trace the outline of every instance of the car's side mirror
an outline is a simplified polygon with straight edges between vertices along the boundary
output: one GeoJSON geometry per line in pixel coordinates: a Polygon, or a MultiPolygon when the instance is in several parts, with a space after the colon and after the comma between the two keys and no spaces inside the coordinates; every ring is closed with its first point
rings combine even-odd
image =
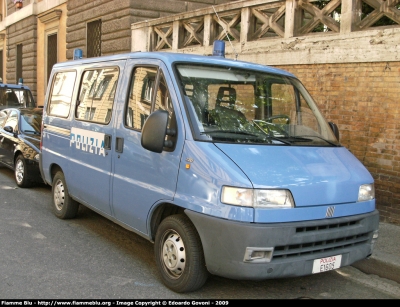
{"type": "Polygon", "coordinates": [[[164,141],[167,134],[167,130],[168,120],[169,115],[168,111],[162,110],[158,110],[150,114],[150,115],[145,122],[142,130],[141,143],[144,148],[150,151],[161,153],[164,147],[170,147],[169,141],[164,141]]]}
{"type": "Polygon", "coordinates": [[[6,132],[13,133],[14,131],[12,127],[11,126],[8,126],[4,127],[4,129],[6,132]]]}

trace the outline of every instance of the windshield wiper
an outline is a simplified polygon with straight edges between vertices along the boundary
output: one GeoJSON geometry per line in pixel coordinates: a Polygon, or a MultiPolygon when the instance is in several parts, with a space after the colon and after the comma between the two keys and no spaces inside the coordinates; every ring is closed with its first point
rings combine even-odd
{"type": "Polygon", "coordinates": [[[334,142],[327,140],[326,139],[319,136],[311,135],[313,136],[309,135],[304,135],[306,136],[299,136],[299,138],[307,137],[312,138],[317,138],[324,141],[329,144],[333,146],[337,147],[341,146],[339,144],[335,144],[334,142]]]}
{"type": "Polygon", "coordinates": [[[256,134],[244,131],[230,130],[211,130],[213,131],[202,132],[199,134],[203,135],[207,134],[211,136],[212,136],[213,140],[222,139],[235,139],[238,141],[243,141],[243,140],[255,142],[259,143],[260,142],[264,143],[269,140],[268,139],[264,134],[256,134]]]}
{"type": "Polygon", "coordinates": [[[278,137],[269,136],[264,133],[260,134],[255,134],[243,131],[227,130],[213,130],[211,131],[203,132],[199,133],[203,135],[206,134],[220,134],[218,133],[225,134],[236,134],[243,135],[251,137],[250,139],[257,140],[261,140],[264,142],[268,140],[273,140],[278,141],[286,145],[290,145],[292,144],[288,141],[278,137]]]}
{"type": "Polygon", "coordinates": [[[231,130],[214,130],[210,131],[207,131],[199,133],[202,135],[206,134],[223,133],[231,133],[236,134],[247,135],[257,137],[259,137],[259,135],[258,135],[243,131],[231,130]]]}
{"type": "Polygon", "coordinates": [[[35,134],[40,135],[40,132],[32,130],[24,130],[24,133],[31,133],[35,134]]]}
{"type": "Polygon", "coordinates": [[[291,142],[287,140],[286,141],[284,136],[283,138],[281,137],[267,136],[268,139],[269,137],[269,139],[281,142],[287,145],[291,145],[291,142]]]}

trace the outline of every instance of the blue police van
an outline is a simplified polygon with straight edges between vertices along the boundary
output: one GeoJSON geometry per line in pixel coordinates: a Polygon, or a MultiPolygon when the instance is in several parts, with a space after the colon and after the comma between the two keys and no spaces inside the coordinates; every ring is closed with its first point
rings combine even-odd
{"type": "Polygon", "coordinates": [[[75,60],[54,64],[44,103],[40,167],[45,182],[52,186],[54,212],[58,218],[67,219],[77,216],[79,204],[85,206],[154,243],[155,257],[161,279],[167,287],[177,292],[189,292],[200,288],[211,274],[239,280],[258,280],[309,275],[338,269],[370,256],[378,236],[379,214],[375,207],[374,180],[363,164],[340,143],[338,127],[325,119],[310,95],[299,80],[289,72],[258,64],[228,59],[217,49],[212,56],[158,52],[141,52],[75,60]]]}

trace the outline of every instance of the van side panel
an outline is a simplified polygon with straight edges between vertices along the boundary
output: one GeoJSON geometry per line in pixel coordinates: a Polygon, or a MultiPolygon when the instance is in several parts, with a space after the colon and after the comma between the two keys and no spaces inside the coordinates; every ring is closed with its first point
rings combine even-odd
{"type": "MultiPolygon", "coordinates": [[[[113,124],[112,117],[110,123],[100,123],[83,119],[76,119],[76,111],[79,92],[82,80],[82,75],[85,69],[89,69],[107,67],[118,67],[121,71],[126,61],[119,61],[110,63],[98,63],[74,68],[77,72],[74,86],[70,90],[72,92],[72,99],[69,108],[69,114],[67,118],[58,117],[49,115],[44,116],[44,126],[42,148],[42,159],[43,169],[47,179],[49,175],[51,165],[58,165],[64,174],[71,197],[72,197],[81,203],[96,209],[105,215],[110,216],[112,215],[110,203],[111,175],[111,167],[113,151],[106,147],[106,137],[110,142],[110,147],[115,146],[115,140],[112,136],[113,132],[113,124]],[[46,147],[48,143],[50,147],[46,147]]],[[[93,96],[92,100],[98,103],[99,99],[93,96]]],[[[71,72],[71,68],[67,67],[63,70],[71,72]]]]}
{"type": "Polygon", "coordinates": [[[111,215],[110,198],[110,186],[111,164],[113,152],[105,148],[103,143],[106,135],[111,135],[112,129],[111,125],[105,126],[91,123],[89,128],[86,123],[82,122],[76,121],[71,129],[70,139],[68,143],[69,149],[69,156],[65,158],[69,161],[70,166],[64,171],[70,192],[78,201],[92,206],[106,214],[111,215]]]}
{"type": "Polygon", "coordinates": [[[125,126],[126,104],[125,100],[129,93],[130,86],[127,81],[131,79],[131,74],[134,70],[136,64],[144,63],[137,60],[129,60],[124,70],[123,81],[125,92],[120,95],[118,103],[116,107],[118,116],[116,119],[115,136],[123,145],[122,152],[116,152],[116,148],[112,147],[113,153],[112,206],[115,219],[145,235],[149,234],[148,225],[149,213],[155,204],[166,203],[173,203],[176,187],[182,150],[184,143],[184,135],[181,114],[177,96],[166,68],[161,61],[150,60],[145,63],[162,69],[173,105],[173,109],[177,118],[177,131],[178,139],[173,150],[160,153],[151,152],[143,148],[141,144],[141,132],[125,126]]]}
{"type": "MultiPolygon", "coordinates": [[[[91,205],[95,204],[96,208],[106,214],[111,215],[110,202],[110,183],[111,161],[111,154],[100,147],[99,140],[104,133],[95,133],[91,130],[87,129],[82,129],[82,125],[75,123],[79,128],[76,127],[60,129],[61,123],[61,120],[68,125],[69,120],[62,120],[54,118],[51,125],[47,124],[45,132],[43,136],[46,140],[43,142],[42,151],[42,161],[52,161],[52,163],[60,166],[66,179],[69,189],[70,195],[80,202],[91,205]],[[51,143],[51,149],[45,146],[47,143],[51,143]]],[[[50,170],[50,165],[43,163],[44,173],[49,174],[50,170]]]]}
{"type": "Polygon", "coordinates": [[[117,133],[118,137],[124,139],[124,149],[122,153],[114,154],[113,162],[114,166],[113,189],[112,202],[115,218],[127,225],[134,228],[142,233],[147,234],[147,221],[149,212],[152,206],[157,202],[172,202],[176,187],[180,158],[180,151],[166,152],[159,154],[147,151],[141,145],[141,133],[121,127],[117,133]]]}
{"type": "Polygon", "coordinates": [[[221,194],[221,187],[224,185],[233,185],[248,188],[252,188],[251,182],[238,166],[234,163],[217,147],[213,143],[190,141],[186,140],[185,146],[182,158],[183,162],[180,167],[180,170],[175,203],[182,207],[214,216],[239,221],[253,222],[254,218],[254,209],[250,207],[243,207],[224,204],[220,202],[221,194]]]}

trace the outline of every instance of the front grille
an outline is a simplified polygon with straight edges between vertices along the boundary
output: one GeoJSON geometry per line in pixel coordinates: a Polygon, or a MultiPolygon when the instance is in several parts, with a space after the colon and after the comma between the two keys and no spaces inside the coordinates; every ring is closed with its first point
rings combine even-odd
{"type": "Polygon", "coordinates": [[[296,233],[300,233],[313,231],[317,231],[331,229],[338,228],[347,227],[359,224],[359,222],[357,219],[356,221],[352,221],[339,223],[323,225],[313,226],[301,227],[297,227],[296,229],[296,233]]]}
{"type": "MultiPolygon", "coordinates": [[[[367,244],[370,237],[370,232],[364,232],[364,233],[345,236],[336,238],[321,240],[315,240],[315,241],[297,244],[292,244],[277,246],[274,249],[272,261],[278,261],[287,258],[291,258],[314,254],[320,254],[328,252],[331,252],[332,255],[336,253],[340,254],[343,250],[343,249],[357,246],[367,244]]],[[[315,238],[320,239],[323,231],[334,229],[341,229],[348,233],[345,228],[347,227],[350,229],[359,223],[359,221],[350,221],[341,223],[301,227],[296,228],[296,233],[299,234],[310,235],[310,238],[315,238]]]]}

